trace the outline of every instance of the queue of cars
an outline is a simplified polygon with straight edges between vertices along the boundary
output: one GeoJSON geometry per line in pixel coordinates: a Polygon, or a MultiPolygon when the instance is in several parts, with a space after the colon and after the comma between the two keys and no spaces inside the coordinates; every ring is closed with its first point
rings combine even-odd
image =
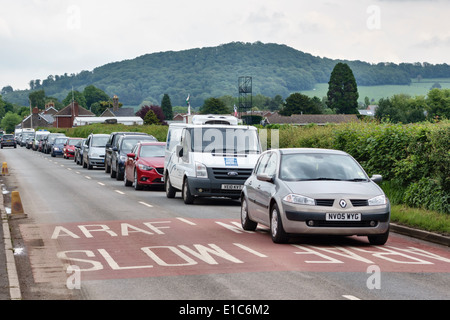
{"type": "Polygon", "coordinates": [[[30,140],[32,150],[49,154],[53,157],[61,156],[65,159],[71,159],[77,164],[89,170],[96,168],[105,168],[105,173],[110,173],[111,177],[121,181],[126,177],[125,186],[133,186],[137,190],[142,190],[144,186],[150,186],[154,185],[163,186],[164,154],[165,142],[158,142],[156,138],[145,133],[135,132],[114,132],[110,134],[90,134],[86,139],[80,138],[68,137],[61,133],[51,133],[47,131],[36,131],[30,140]]]}
{"type": "Polygon", "coordinates": [[[116,132],[109,134],[91,134],[87,139],[77,139],[48,133],[42,147],[39,143],[39,150],[45,151],[48,147],[53,157],[61,154],[66,158],[72,158],[79,165],[90,170],[96,167],[102,168],[113,178],[124,181],[125,186],[141,190],[146,185],[163,185],[167,198],[174,198],[177,192],[181,192],[182,199],[187,204],[192,204],[199,197],[225,197],[241,200],[240,218],[242,229],[254,232],[259,224],[268,227],[274,243],[287,243],[293,235],[314,235],[367,236],[371,245],[384,245],[389,238],[390,202],[378,184],[383,178],[378,175],[369,176],[355,159],[343,151],[320,149],[276,149],[262,152],[256,127],[237,125],[236,117],[210,116],[195,116],[190,124],[170,124],[166,142],[159,142],[151,135],[134,132],[116,132]]]}

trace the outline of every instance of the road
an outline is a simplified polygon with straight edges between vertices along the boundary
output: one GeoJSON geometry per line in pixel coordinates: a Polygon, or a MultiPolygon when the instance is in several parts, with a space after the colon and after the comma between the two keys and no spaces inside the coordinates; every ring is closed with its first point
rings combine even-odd
{"type": "Polygon", "coordinates": [[[66,159],[58,158],[18,147],[17,149],[3,149],[0,153],[0,161],[7,162],[9,175],[2,177],[8,191],[18,191],[27,217],[10,220],[23,299],[141,300],[146,299],[169,300],[343,300],[350,299],[373,300],[397,299],[404,300],[450,299],[450,251],[448,247],[433,244],[393,233],[385,246],[378,247],[370,246],[366,238],[344,237],[297,238],[285,245],[273,244],[266,228],[261,228],[254,232],[244,232],[239,225],[240,201],[224,199],[200,199],[193,205],[185,205],[178,194],[176,199],[167,199],[164,192],[159,189],[137,191],[112,178],[101,169],[87,170],[66,159]]]}

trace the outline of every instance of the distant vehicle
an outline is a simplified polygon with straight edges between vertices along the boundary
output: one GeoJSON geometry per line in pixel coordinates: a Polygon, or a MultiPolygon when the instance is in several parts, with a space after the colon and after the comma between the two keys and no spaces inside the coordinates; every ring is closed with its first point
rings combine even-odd
{"type": "Polygon", "coordinates": [[[44,136],[44,143],[43,145],[44,153],[48,154],[51,152],[54,141],[57,137],[65,137],[65,134],[61,133],[51,133],[46,136],[44,136]]]}
{"type": "Polygon", "coordinates": [[[105,134],[90,134],[85,143],[82,160],[83,168],[88,168],[90,171],[94,167],[104,167],[105,163],[104,161],[105,155],[105,147],[109,137],[109,135],[105,134]]]}
{"type": "Polygon", "coordinates": [[[17,145],[18,144],[22,147],[26,146],[29,150],[29,148],[27,145],[27,139],[33,139],[35,135],[35,129],[29,128],[26,128],[22,129],[16,129],[17,134],[15,137],[17,145]]]}
{"type": "Polygon", "coordinates": [[[134,147],[131,152],[127,154],[127,159],[125,164],[124,177],[124,182],[125,186],[130,186],[134,185],[135,190],[141,190],[144,186],[157,185],[164,186],[164,159],[166,142],[139,142],[134,147]]]}
{"type": "Polygon", "coordinates": [[[382,245],[389,239],[390,203],[383,191],[376,183],[381,181],[382,177],[378,175],[369,178],[363,169],[353,157],[343,151],[320,149],[277,149],[264,152],[260,157],[251,175],[245,182],[241,197],[241,223],[244,230],[254,231],[259,223],[269,227],[273,243],[286,243],[292,234],[317,235],[367,236],[371,245],[382,245]]]}
{"type": "Polygon", "coordinates": [[[5,147],[12,147],[16,148],[17,146],[15,139],[13,134],[6,134],[2,136],[0,141],[1,149],[2,149],[5,147]]]}
{"type": "Polygon", "coordinates": [[[123,180],[124,176],[125,162],[127,158],[127,154],[130,153],[134,146],[139,142],[149,141],[153,142],[157,142],[156,138],[150,135],[124,135],[119,138],[117,145],[113,147],[112,151],[111,162],[111,178],[115,178],[118,180],[123,180]]]}
{"type": "Polygon", "coordinates": [[[145,133],[135,132],[112,132],[110,135],[105,148],[105,173],[110,173],[111,171],[111,157],[113,152],[112,149],[113,147],[117,147],[117,143],[119,139],[122,135],[149,135],[145,133]]]}
{"type": "Polygon", "coordinates": [[[44,139],[51,133],[48,131],[42,130],[42,131],[40,130],[36,132],[32,145],[32,150],[36,151],[40,151],[43,152],[43,145],[44,139]]]}
{"type": "Polygon", "coordinates": [[[83,139],[81,138],[68,138],[63,150],[63,158],[67,159],[72,158],[74,158],[75,152],[75,145],[81,141],[83,139]]]}
{"type": "Polygon", "coordinates": [[[53,142],[50,153],[52,157],[55,157],[59,155],[63,155],[64,153],[63,148],[64,150],[64,147],[67,142],[68,138],[66,137],[56,137],[53,142]]]}
{"type": "Polygon", "coordinates": [[[83,149],[86,139],[82,139],[76,144],[75,145],[74,158],[74,162],[79,165],[82,165],[83,149]]]}

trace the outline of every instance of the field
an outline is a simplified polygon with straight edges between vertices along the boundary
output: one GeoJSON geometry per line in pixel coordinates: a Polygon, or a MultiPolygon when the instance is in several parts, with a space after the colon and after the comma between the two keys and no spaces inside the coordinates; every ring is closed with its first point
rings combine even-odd
{"type": "MultiPolygon", "coordinates": [[[[363,103],[365,98],[368,97],[370,101],[378,102],[378,99],[391,97],[397,94],[406,94],[412,96],[412,97],[421,95],[426,96],[428,92],[434,83],[439,83],[442,88],[450,88],[450,78],[443,78],[439,79],[421,79],[419,82],[417,79],[413,79],[411,85],[394,85],[372,86],[358,86],[359,98],[359,102],[363,103]]],[[[327,95],[328,87],[328,82],[323,84],[317,84],[314,90],[302,91],[301,93],[311,97],[317,96],[317,97],[321,98],[327,95]]]]}

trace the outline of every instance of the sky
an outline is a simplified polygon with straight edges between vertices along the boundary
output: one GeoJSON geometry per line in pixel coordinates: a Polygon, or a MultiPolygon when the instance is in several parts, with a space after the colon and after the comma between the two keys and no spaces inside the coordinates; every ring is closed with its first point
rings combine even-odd
{"type": "Polygon", "coordinates": [[[450,0],[229,0],[225,1],[209,0],[126,0],[0,0],[0,89],[9,85],[16,89],[29,89],[30,80],[45,79],[50,75],[75,74],[85,70],[91,71],[95,68],[113,62],[132,59],[150,53],[216,46],[231,42],[257,42],[282,44],[313,55],[335,59],[358,60],[374,63],[385,62],[409,62],[450,63],[450,0]]]}

